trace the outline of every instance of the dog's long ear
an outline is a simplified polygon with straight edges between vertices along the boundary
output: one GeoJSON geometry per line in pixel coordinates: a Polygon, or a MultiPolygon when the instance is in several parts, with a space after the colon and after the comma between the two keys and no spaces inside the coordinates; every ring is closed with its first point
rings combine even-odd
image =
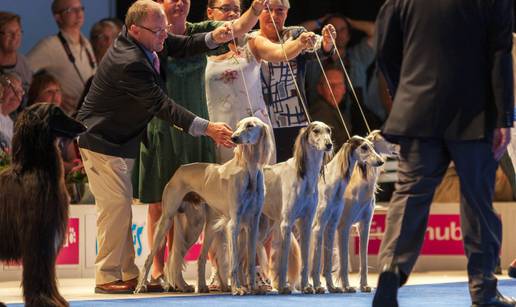
{"type": "Polygon", "coordinates": [[[307,146],[307,141],[309,128],[305,127],[300,130],[300,131],[296,139],[294,146],[294,156],[296,163],[297,171],[299,178],[303,178],[306,172],[305,157],[304,158],[305,152],[305,146],[307,146]]]}
{"type": "Polygon", "coordinates": [[[261,129],[259,142],[257,143],[258,149],[257,147],[258,155],[258,163],[262,165],[266,165],[270,164],[271,158],[271,149],[273,148],[272,129],[270,126],[264,123],[261,123],[261,129]]]}

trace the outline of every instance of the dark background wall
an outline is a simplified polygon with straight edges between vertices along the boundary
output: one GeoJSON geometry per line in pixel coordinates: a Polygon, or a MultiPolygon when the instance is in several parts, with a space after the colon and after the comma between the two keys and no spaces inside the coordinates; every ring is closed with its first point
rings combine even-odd
{"type": "MultiPolygon", "coordinates": [[[[287,21],[287,24],[294,25],[306,20],[313,19],[323,16],[329,13],[336,12],[340,13],[355,19],[374,20],[378,11],[385,0],[290,0],[291,7],[287,21]]],[[[191,9],[188,18],[189,21],[200,21],[204,19],[207,0],[191,0],[191,9]]],[[[117,16],[123,20],[126,12],[133,0],[117,0],[117,16]]],[[[242,6],[246,7],[250,4],[251,0],[242,0],[242,6]]]]}

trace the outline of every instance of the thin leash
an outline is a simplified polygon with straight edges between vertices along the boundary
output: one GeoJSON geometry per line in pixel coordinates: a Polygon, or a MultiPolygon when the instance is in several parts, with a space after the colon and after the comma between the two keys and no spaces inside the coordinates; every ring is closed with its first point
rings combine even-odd
{"type": "Polygon", "coordinates": [[[251,101],[247,84],[243,69],[239,62],[237,58],[238,52],[238,47],[235,36],[234,35],[234,21],[232,21],[231,24],[231,30],[232,40],[234,44],[236,51],[236,52],[233,56],[233,58],[236,62],[242,77],[243,82],[250,110],[252,117],[254,114],[253,109],[251,101]]]}
{"type": "MultiPolygon", "coordinates": [[[[367,129],[368,133],[371,133],[371,130],[360,103],[355,91],[352,81],[349,76],[349,75],[338,50],[336,50],[336,52],[337,56],[345,74],[346,79],[348,82],[355,101],[358,106],[367,129]]],[[[336,42],[334,37],[331,35],[332,42],[335,48],[337,48],[336,42]]]]}
{"type": "MultiPolygon", "coordinates": [[[[336,100],[333,90],[330,85],[329,80],[324,70],[324,68],[321,60],[317,52],[315,52],[316,57],[327,85],[330,91],[335,107],[336,108],[347,135],[349,139],[350,137],[351,139],[351,135],[346,124],[341,111],[336,100]]],[[[333,37],[331,34],[329,35],[333,37]]]]}
{"type": "Polygon", "coordinates": [[[292,68],[284,47],[284,42],[280,34],[276,24],[273,18],[272,17],[272,13],[269,4],[266,5],[266,6],[273,25],[275,30],[282,49],[283,53],[291,75],[300,101],[306,116],[308,123],[312,122],[310,117],[304,100],[302,97],[297,81],[292,68]]]}

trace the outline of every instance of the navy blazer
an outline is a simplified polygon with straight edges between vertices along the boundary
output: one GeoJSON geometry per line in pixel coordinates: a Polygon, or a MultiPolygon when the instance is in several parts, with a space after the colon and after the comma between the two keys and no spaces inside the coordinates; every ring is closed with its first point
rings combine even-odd
{"type": "MultiPolygon", "coordinates": [[[[88,127],[87,132],[79,137],[79,147],[104,154],[126,158],[136,158],[139,150],[139,144],[149,121],[155,116],[169,122],[179,128],[188,131],[195,115],[176,103],[167,95],[166,86],[159,74],[154,69],[150,60],[145,54],[142,46],[131,38],[125,28],[118,37],[101,62],[95,75],[90,89],[76,117],[88,127]]],[[[183,57],[190,56],[208,51],[205,40],[206,32],[189,36],[169,35],[165,42],[168,54],[173,57],[183,57]]]]}
{"type": "Polygon", "coordinates": [[[393,105],[383,133],[413,137],[436,137],[451,140],[468,140],[481,139],[492,134],[494,127],[512,127],[513,102],[513,78],[511,50],[512,46],[512,0],[387,0],[379,13],[377,21],[377,40],[378,64],[385,76],[390,92],[393,97],[393,105]]]}

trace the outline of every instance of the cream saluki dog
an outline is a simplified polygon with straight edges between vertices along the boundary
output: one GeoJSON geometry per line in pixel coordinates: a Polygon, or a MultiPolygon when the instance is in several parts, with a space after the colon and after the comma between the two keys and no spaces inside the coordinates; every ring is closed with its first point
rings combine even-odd
{"type": "Polygon", "coordinates": [[[335,234],[344,206],[344,192],[350,181],[355,166],[360,167],[376,167],[384,163],[383,159],[376,153],[371,142],[364,138],[358,136],[354,136],[345,143],[326,167],[325,179],[319,182],[319,202],[313,226],[313,233],[314,249],[312,271],[312,277],[316,293],[325,293],[325,288],[321,286],[320,278],[321,264],[321,256],[324,254],[324,276],[326,280],[326,285],[329,292],[342,292],[342,289],[335,287],[332,280],[331,272],[333,260],[332,258],[335,234]],[[324,253],[322,253],[323,241],[324,243],[324,253]]]}
{"type": "MultiPolygon", "coordinates": [[[[363,292],[371,292],[371,287],[368,286],[367,279],[368,270],[367,257],[367,251],[370,226],[374,211],[375,203],[375,193],[377,189],[377,183],[381,168],[369,164],[364,165],[356,165],[349,184],[344,194],[345,199],[344,210],[341,217],[338,228],[339,242],[339,251],[340,267],[339,274],[344,292],[356,292],[355,288],[349,286],[348,273],[349,236],[351,228],[354,224],[358,224],[358,228],[360,240],[360,290],[363,292]]],[[[379,130],[375,130],[368,135],[367,139],[371,141],[374,147],[375,151],[383,157],[396,157],[399,152],[399,146],[388,142],[381,134],[379,130]]]]}
{"type": "Polygon", "coordinates": [[[323,163],[329,159],[333,147],[330,128],[325,123],[314,121],[300,131],[294,146],[294,156],[287,161],[270,166],[264,168],[267,193],[263,212],[273,223],[273,240],[272,253],[279,252],[278,262],[272,264],[274,273],[272,277],[275,288],[282,294],[291,293],[291,288],[287,287],[286,278],[288,267],[288,258],[291,241],[292,230],[295,223],[299,218],[302,267],[301,274],[301,291],[305,293],[313,293],[313,289],[308,283],[308,260],[309,256],[311,227],[318,200],[317,189],[318,180],[323,172],[323,163]]]}
{"type": "Polygon", "coordinates": [[[162,197],[163,211],[154,238],[155,244],[145,263],[136,292],[140,292],[145,286],[153,258],[156,252],[164,243],[166,233],[170,227],[172,219],[180,206],[185,195],[189,192],[194,192],[200,195],[210,207],[218,211],[228,217],[227,234],[229,246],[231,265],[232,294],[246,294],[248,290],[242,287],[242,282],[238,277],[239,267],[238,258],[237,238],[242,227],[247,228],[249,237],[247,241],[249,245],[247,252],[251,255],[248,267],[249,284],[251,291],[255,291],[255,260],[258,226],[263,205],[264,195],[264,187],[263,166],[269,162],[272,143],[271,128],[256,117],[243,118],[238,124],[232,138],[233,142],[237,145],[234,158],[222,165],[210,163],[195,163],[181,166],[167,184],[162,197]]]}

